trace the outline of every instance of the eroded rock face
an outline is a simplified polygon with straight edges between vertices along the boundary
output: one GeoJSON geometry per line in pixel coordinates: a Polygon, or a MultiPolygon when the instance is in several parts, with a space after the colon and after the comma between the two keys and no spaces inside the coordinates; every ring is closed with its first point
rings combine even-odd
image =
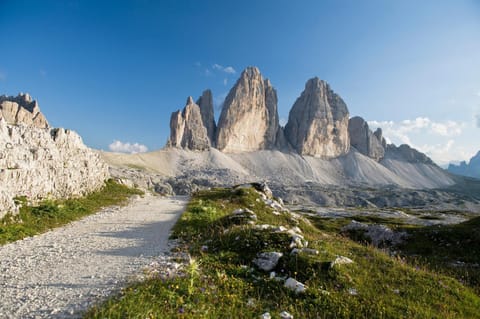
{"type": "Polygon", "coordinates": [[[33,100],[28,93],[24,94],[20,93],[17,97],[1,95],[0,98],[0,118],[4,119],[7,124],[23,124],[43,128],[49,127],[47,120],[40,111],[37,101],[33,100]]]}
{"type": "Polygon", "coordinates": [[[354,117],[349,120],[349,125],[348,129],[350,137],[351,146],[363,154],[378,161],[384,157],[385,151],[384,147],[381,141],[386,142],[383,138],[381,129],[379,129],[374,133],[370,130],[367,122],[363,118],[359,117],[354,117]]]}
{"type": "Polygon", "coordinates": [[[255,67],[249,67],[244,70],[236,84],[230,91],[225,101],[219,120],[217,131],[216,145],[219,150],[230,153],[245,152],[274,148],[276,144],[277,135],[279,128],[279,122],[277,108],[277,95],[269,80],[264,80],[259,70],[255,67]]]}
{"type": "Polygon", "coordinates": [[[394,159],[411,163],[420,163],[424,164],[435,165],[435,163],[426,155],[413,148],[406,144],[403,144],[397,147],[393,144],[389,144],[386,149],[385,156],[394,159]]]}
{"type": "Polygon", "coordinates": [[[215,124],[214,112],[212,92],[208,89],[203,92],[201,97],[197,100],[197,104],[200,108],[201,115],[203,123],[207,131],[207,133],[210,143],[213,147],[215,144],[216,122],[215,124]]]}
{"type": "Polygon", "coordinates": [[[170,124],[171,133],[167,146],[183,148],[193,150],[204,150],[209,148],[210,146],[207,130],[203,122],[200,107],[195,103],[193,101],[192,97],[189,97],[185,106],[182,112],[178,111],[172,113],[170,124]]]}
{"type": "Polygon", "coordinates": [[[305,88],[301,95],[296,101],[289,114],[289,119],[285,129],[285,136],[290,143],[299,154],[325,158],[334,158],[345,154],[349,151],[350,145],[348,130],[349,113],[346,105],[342,99],[330,89],[327,83],[315,77],[307,81],[305,88]]]}
{"type": "MultiPolygon", "coordinates": [[[[82,195],[98,189],[104,185],[104,181],[108,176],[108,167],[100,158],[98,154],[84,145],[80,136],[74,132],[60,128],[38,127],[34,121],[17,121],[13,124],[9,124],[3,117],[0,121],[0,217],[9,211],[15,212],[17,208],[13,199],[18,196],[26,196],[29,200],[34,201],[46,198],[64,198],[82,195]]],[[[38,105],[34,103],[30,109],[25,109],[29,114],[34,109],[39,113],[38,105]]]]}

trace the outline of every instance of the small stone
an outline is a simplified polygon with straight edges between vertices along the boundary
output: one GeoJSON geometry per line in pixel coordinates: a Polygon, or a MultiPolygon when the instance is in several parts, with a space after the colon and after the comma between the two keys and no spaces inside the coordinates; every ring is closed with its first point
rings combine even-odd
{"type": "Polygon", "coordinates": [[[271,316],[269,312],[266,312],[259,317],[262,319],[271,319],[271,316]]]}
{"type": "Polygon", "coordinates": [[[290,277],[290,278],[287,279],[284,285],[285,287],[290,289],[291,290],[295,291],[295,293],[301,293],[305,292],[306,288],[306,286],[302,283],[290,277]]]}
{"type": "Polygon", "coordinates": [[[280,314],[280,318],[283,319],[292,319],[294,318],[293,315],[292,315],[286,311],[282,311],[280,314]]]}
{"type": "Polygon", "coordinates": [[[279,261],[279,260],[283,255],[282,253],[278,252],[264,252],[258,254],[256,259],[253,260],[253,263],[258,266],[261,270],[268,271],[266,272],[270,271],[276,267],[279,261]]]}
{"type": "Polygon", "coordinates": [[[358,295],[358,293],[356,289],[354,288],[349,288],[348,291],[349,294],[354,296],[358,295]]]}
{"type": "Polygon", "coordinates": [[[337,265],[341,265],[355,263],[350,258],[342,256],[338,256],[333,262],[332,261],[330,267],[332,268],[337,265]]]}

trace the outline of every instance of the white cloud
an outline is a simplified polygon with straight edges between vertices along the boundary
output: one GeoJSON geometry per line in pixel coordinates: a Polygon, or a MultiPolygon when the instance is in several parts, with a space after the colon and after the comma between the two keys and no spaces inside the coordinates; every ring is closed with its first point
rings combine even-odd
{"type": "Polygon", "coordinates": [[[419,117],[412,120],[405,120],[397,122],[393,121],[369,121],[368,123],[372,131],[379,127],[382,128],[383,134],[388,143],[403,144],[407,144],[431,157],[437,164],[445,165],[452,161],[466,158],[471,154],[472,150],[457,144],[453,137],[458,137],[462,140],[463,129],[466,127],[466,123],[451,121],[452,120],[440,121],[434,121],[427,117],[419,117]]]}
{"type": "Polygon", "coordinates": [[[228,79],[226,78],[224,78],[223,82],[224,86],[226,86],[228,82],[228,79]]]}
{"type": "Polygon", "coordinates": [[[223,70],[225,73],[234,74],[236,73],[236,71],[233,67],[229,66],[225,67],[223,70]]]}
{"type": "Polygon", "coordinates": [[[215,63],[215,64],[212,65],[212,69],[224,72],[228,74],[235,74],[236,72],[236,70],[232,67],[230,66],[224,67],[221,65],[215,63]]]}
{"type": "Polygon", "coordinates": [[[109,150],[114,152],[127,153],[132,153],[130,154],[147,152],[148,150],[147,146],[137,143],[131,143],[127,142],[125,143],[118,140],[113,141],[109,146],[109,150]]]}
{"type": "Polygon", "coordinates": [[[205,76],[207,76],[207,77],[213,74],[212,73],[207,67],[205,70],[205,76]]]}

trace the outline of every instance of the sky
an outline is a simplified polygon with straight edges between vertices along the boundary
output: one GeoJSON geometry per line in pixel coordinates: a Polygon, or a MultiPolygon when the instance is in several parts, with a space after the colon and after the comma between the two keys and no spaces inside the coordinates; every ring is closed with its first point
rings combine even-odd
{"type": "Polygon", "coordinates": [[[391,0],[328,0],[165,1],[0,0],[0,94],[16,95],[20,92],[30,93],[53,126],[73,129],[79,133],[87,145],[98,149],[135,152],[159,149],[165,145],[169,134],[170,113],[183,108],[188,96],[198,97],[206,87],[212,89],[218,117],[223,100],[245,67],[255,65],[277,90],[279,115],[282,123],[286,122],[290,109],[309,78],[316,76],[326,81],[347,103],[351,116],[361,116],[369,122],[371,128],[382,127],[387,140],[398,145],[405,142],[425,153],[440,165],[470,159],[480,148],[480,0],[391,0]]]}

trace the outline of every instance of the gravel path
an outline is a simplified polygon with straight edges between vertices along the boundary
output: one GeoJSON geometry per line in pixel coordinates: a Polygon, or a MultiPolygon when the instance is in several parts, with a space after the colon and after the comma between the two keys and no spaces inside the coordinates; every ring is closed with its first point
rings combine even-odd
{"type": "Polygon", "coordinates": [[[141,273],[142,269],[161,257],[162,253],[166,252],[169,233],[171,228],[186,205],[187,197],[164,198],[146,195],[144,198],[136,198],[127,206],[122,208],[114,207],[107,208],[99,213],[46,233],[9,244],[0,247],[0,318],[66,318],[79,317],[81,312],[89,307],[96,301],[122,286],[127,280],[141,273]]]}

